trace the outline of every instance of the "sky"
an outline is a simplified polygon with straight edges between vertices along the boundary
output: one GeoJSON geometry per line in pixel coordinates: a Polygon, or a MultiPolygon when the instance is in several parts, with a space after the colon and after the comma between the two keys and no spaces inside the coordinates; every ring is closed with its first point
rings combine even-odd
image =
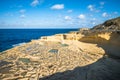
{"type": "Polygon", "coordinates": [[[12,28],[80,28],[84,27],[91,28],[96,25],[100,24],[109,19],[115,18],[120,16],[120,0],[0,0],[0,29],[5,28],[5,29],[12,28]]]}

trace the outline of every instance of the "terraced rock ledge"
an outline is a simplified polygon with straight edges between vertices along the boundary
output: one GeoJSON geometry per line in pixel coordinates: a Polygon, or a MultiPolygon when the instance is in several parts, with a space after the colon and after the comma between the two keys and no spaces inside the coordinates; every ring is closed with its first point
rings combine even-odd
{"type": "Polygon", "coordinates": [[[120,17],[105,22],[105,23],[98,25],[91,29],[87,29],[85,28],[78,31],[76,31],[64,34],[58,34],[51,36],[45,36],[38,40],[33,40],[30,42],[13,48],[0,53],[0,80],[119,80],[120,78],[120,45],[119,40],[120,42],[120,31],[119,33],[120,25],[117,23],[120,23],[120,17]]]}

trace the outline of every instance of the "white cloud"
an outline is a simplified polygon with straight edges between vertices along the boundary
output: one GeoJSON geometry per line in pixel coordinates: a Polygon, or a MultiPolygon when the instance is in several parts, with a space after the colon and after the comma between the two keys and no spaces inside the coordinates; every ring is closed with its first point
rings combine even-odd
{"type": "Polygon", "coordinates": [[[94,9],[94,6],[92,5],[88,5],[88,9],[91,11],[95,10],[94,9]]]}
{"type": "Polygon", "coordinates": [[[101,9],[105,7],[104,6],[105,2],[100,2],[99,5],[100,3],[100,7],[101,9]]]}
{"type": "Polygon", "coordinates": [[[35,6],[39,5],[39,1],[37,0],[33,0],[33,3],[32,1],[31,6],[35,7],[35,6]]]}
{"type": "Polygon", "coordinates": [[[66,12],[70,13],[74,11],[73,10],[69,10],[66,12]]]}
{"type": "Polygon", "coordinates": [[[23,14],[19,16],[21,17],[19,18],[23,18],[27,17],[23,14]]]}
{"type": "Polygon", "coordinates": [[[108,17],[108,13],[106,12],[105,12],[101,15],[104,17],[108,17]]]}
{"type": "Polygon", "coordinates": [[[64,20],[65,19],[66,20],[70,20],[73,19],[69,16],[65,16],[64,20]]]}
{"type": "Polygon", "coordinates": [[[85,15],[83,14],[81,14],[77,17],[80,19],[85,19],[85,15]]]}
{"type": "Polygon", "coordinates": [[[52,6],[51,9],[56,10],[64,9],[64,4],[56,4],[52,6]]]}
{"type": "Polygon", "coordinates": [[[93,25],[97,24],[95,23],[97,22],[92,22],[93,25]]]}
{"type": "MultiPolygon", "coordinates": [[[[97,12],[97,13],[101,11],[101,10],[94,5],[90,5],[92,4],[88,5],[87,7],[90,11],[97,12]]],[[[102,6],[101,5],[101,7],[102,7],[102,6]]]]}
{"type": "Polygon", "coordinates": [[[19,12],[22,14],[23,14],[27,11],[25,9],[21,9],[19,12]]]}

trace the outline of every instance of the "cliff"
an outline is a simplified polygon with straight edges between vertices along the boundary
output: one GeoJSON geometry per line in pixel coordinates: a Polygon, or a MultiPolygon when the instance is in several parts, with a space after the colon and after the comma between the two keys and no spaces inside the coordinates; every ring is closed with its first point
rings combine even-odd
{"type": "Polygon", "coordinates": [[[120,28],[120,17],[106,21],[102,24],[98,25],[94,27],[90,30],[86,33],[88,34],[83,34],[86,35],[79,40],[85,42],[94,43],[100,45],[102,45],[102,47],[107,47],[105,48],[106,52],[107,53],[114,56],[120,57],[120,53],[119,55],[120,50],[119,45],[120,47],[120,42],[119,44],[120,38],[120,30],[119,32],[120,28]]]}

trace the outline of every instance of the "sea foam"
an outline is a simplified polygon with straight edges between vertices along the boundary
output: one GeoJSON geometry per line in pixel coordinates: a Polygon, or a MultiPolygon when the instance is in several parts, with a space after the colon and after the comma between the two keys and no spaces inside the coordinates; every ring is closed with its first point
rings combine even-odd
{"type": "Polygon", "coordinates": [[[20,43],[12,45],[14,47],[26,44],[25,42],[21,43],[20,43]]]}

